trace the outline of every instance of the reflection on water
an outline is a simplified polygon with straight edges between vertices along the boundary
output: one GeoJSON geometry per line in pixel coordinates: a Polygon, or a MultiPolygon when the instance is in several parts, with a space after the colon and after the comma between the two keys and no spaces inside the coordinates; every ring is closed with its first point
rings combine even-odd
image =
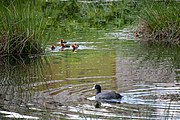
{"type": "Polygon", "coordinates": [[[132,38],[132,34],[125,31],[120,31],[120,33],[111,33],[104,36],[90,34],[89,36],[85,35],[86,39],[82,37],[78,39],[78,44],[82,47],[75,54],[69,50],[61,51],[51,52],[39,57],[33,56],[26,60],[21,59],[17,59],[19,64],[13,63],[17,60],[6,59],[0,62],[0,119],[20,118],[31,119],[87,119],[125,119],[174,119],[172,120],[180,119],[180,94],[179,78],[180,74],[179,52],[180,52],[179,48],[169,48],[161,46],[148,46],[138,43],[137,40],[123,40],[132,38]],[[124,96],[121,100],[114,100],[114,103],[103,103],[97,104],[95,100],[95,91],[91,89],[94,84],[101,84],[103,90],[114,90],[120,93],[124,96]]]}

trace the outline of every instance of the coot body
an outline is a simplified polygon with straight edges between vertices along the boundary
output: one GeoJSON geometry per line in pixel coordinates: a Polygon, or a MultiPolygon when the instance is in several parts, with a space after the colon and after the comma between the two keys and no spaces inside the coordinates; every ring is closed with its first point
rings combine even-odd
{"type": "Polygon", "coordinates": [[[95,97],[96,101],[107,101],[113,99],[121,99],[123,96],[118,93],[117,93],[113,91],[111,91],[101,92],[101,86],[99,85],[94,85],[93,89],[96,89],[96,96],[95,97]]]}

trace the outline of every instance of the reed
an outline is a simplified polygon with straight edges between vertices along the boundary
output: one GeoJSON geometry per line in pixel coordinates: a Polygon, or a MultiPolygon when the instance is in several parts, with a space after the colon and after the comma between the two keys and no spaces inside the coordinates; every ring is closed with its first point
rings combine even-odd
{"type": "Polygon", "coordinates": [[[60,29],[63,28],[63,30],[68,31],[72,28],[77,28],[80,30],[84,28],[84,27],[89,28],[99,28],[103,29],[107,26],[112,26],[112,28],[116,27],[116,28],[125,26],[132,23],[134,19],[134,11],[136,2],[132,1],[133,0],[119,1],[82,1],[73,0],[69,1],[57,1],[49,2],[42,8],[51,8],[52,12],[48,15],[53,19],[56,21],[53,23],[60,25],[60,29]]]}
{"type": "Polygon", "coordinates": [[[113,28],[121,28],[128,25],[132,23],[134,19],[133,17],[134,17],[133,15],[135,7],[134,8],[135,2],[131,0],[127,0],[125,1],[105,1],[107,2],[102,1],[100,2],[84,3],[80,6],[85,6],[81,8],[81,11],[83,11],[84,17],[79,20],[81,21],[85,21],[90,24],[88,25],[91,27],[98,27],[103,28],[107,26],[109,27],[110,26],[113,28]]]}
{"type": "Polygon", "coordinates": [[[155,1],[143,0],[142,5],[143,6],[138,16],[139,18],[139,24],[137,28],[139,32],[142,32],[143,34],[144,39],[145,39],[152,42],[159,42],[176,44],[180,44],[180,21],[179,16],[180,12],[180,3],[176,1],[172,0],[168,0],[163,2],[157,1],[155,1]]]}
{"type": "Polygon", "coordinates": [[[2,0],[0,3],[0,50],[0,54],[1,56],[18,55],[22,54],[25,55],[41,53],[43,52],[44,48],[48,38],[48,34],[47,36],[46,31],[47,18],[43,17],[43,13],[41,11],[41,1],[37,1],[33,0],[34,1],[28,0],[29,1],[23,0],[7,0],[9,1],[2,0]]]}

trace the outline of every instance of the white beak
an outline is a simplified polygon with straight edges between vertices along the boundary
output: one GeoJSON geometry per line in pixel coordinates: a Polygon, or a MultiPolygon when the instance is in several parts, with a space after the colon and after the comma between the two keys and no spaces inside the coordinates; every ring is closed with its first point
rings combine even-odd
{"type": "Polygon", "coordinates": [[[95,89],[95,85],[94,85],[92,89],[95,89]]]}

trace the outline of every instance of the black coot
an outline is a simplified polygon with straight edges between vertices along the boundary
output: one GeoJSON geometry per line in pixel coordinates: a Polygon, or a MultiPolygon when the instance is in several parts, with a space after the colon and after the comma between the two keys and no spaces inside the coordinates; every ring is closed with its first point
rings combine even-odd
{"type": "Polygon", "coordinates": [[[101,86],[96,84],[97,85],[94,85],[93,89],[96,89],[96,96],[95,97],[96,101],[107,101],[111,99],[121,99],[123,96],[118,93],[117,93],[113,91],[101,92],[101,86]]]}

